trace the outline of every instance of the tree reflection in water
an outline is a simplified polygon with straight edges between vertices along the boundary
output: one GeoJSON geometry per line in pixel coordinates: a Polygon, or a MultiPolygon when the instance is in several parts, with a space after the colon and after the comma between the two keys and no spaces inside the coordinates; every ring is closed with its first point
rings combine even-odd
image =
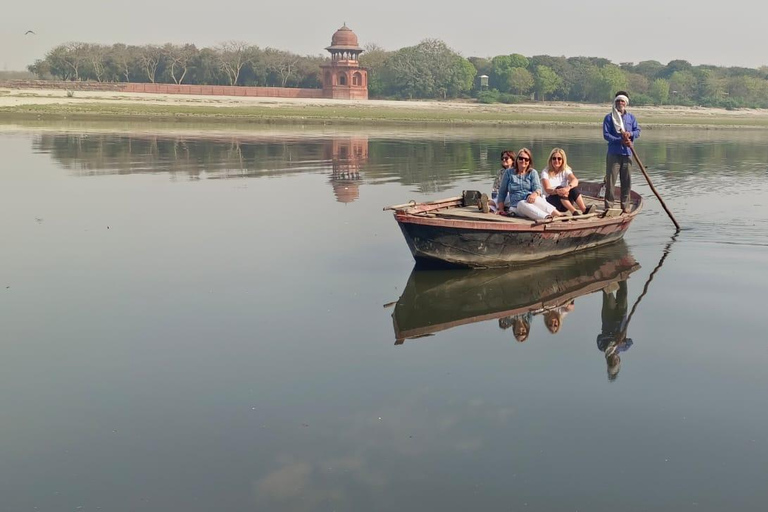
{"type": "Polygon", "coordinates": [[[49,154],[65,168],[80,176],[168,173],[172,178],[185,174],[189,180],[205,179],[250,178],[311,172],[329,172],[329,181],[338,202],[349,203],[359,198],[359,188],[362,183],[361,172],[369,158],[368,136],[362,135],[296,139],[292,136],[217,136],[195,137],[136,133],[128,135],[101,133],[75,134],[68,133],[56,134],[43,133],[37,136],[33,144],[35,151],[49,154]]]}

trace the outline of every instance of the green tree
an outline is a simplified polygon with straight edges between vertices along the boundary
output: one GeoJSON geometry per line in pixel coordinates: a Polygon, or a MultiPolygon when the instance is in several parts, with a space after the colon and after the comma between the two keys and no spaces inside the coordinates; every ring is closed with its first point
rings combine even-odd
{"type": "Polygon", "coordinates": [[[87,47],[87,43],[77,42],[70,42],[58,46],[51,50],[46,56],[49,68],[49,72],[55,77],[65,80],[81,80],[80,72],[88,60],[87,47]]]}
{"type": "Polygon", "coordinates": [[[141,47],[139,53],[139,60],[146,77],[150,83],[155,83],[158,75],[158,69],[164,57],[162,48],[156,45],[146,45],[141,47]]]}
{"type": "Polygon", "coordinates": [[[492,65],[491,60],[486,58],[476,57],[468,57],[467,60],[475,67],[477,75],[486,75],[490,76],[492,65]]]}
{"type": "Polygon", "coordinates": [[[537,55],[528,59],[528,68],[534,70],[538,66],[545,66],[551,69],[560,76],[564,74],[567,69],[570,65],[565,57],[560,57],[545,55],[537,55]]]}
{"type": "Polygon", "coordinates": [[[686,103],[691,102],[696,99],[696,94],[697,82],[694,74],[690,71],[675,71],[669,78],[670,85],[673,96],[673,102],[678,103],[686,103]]]}
{"type": "Polygon", "coordinates": [[[491,63],[491,69],[489,77],[489,86],[498,90],[501,92],[509,92],[510,77],[513,68],[511,55],[501,55],[492,58],[491,63]]]}
{"type": "Polygon", "coordinates": [[[128,46],[124,44],[114,44],[111,48],[108,57],[112,67],[115,69],[115,73],[119,81],[130,82],[132,77],[135,77],[139,72],[139,49],[135,46],[128,46]]]}
{"type": "Polygon", "coordinates": [[[557,76],[561,78],[561,82],[558,86],[552,93],[547,95],[547,99],[553,100],[560,99],[567,99],[570,93],[571,83],[569,78],[572,74],[573,68],[572,64],[564,56],[556,57],[545,55],[538,55],[530,58],[528,69],[532,71],[535,75],[536,68],[539,66],[544,66],[552,70],[557,76]]]}
{"type": "Polygon", "coordinates": [[[99,44],[85,44],[83,50],[86,57],[86,61],[83,72],[83,78],[91,80],[94,79],[99,82],[103,82],[107,77],[107,55],[109,51],[109,47],[99,44]]]}
{"type": "Polygon", "coordinates": [[[386,64],[392,53],[375,44],[371,43],[364,47],[364,52],[360,57],[360,64],[366,68],[368,72],[368,86],[369,94],[375,98],[384,94],[385,86],[382,75],[384,71],[386,64]]]}
{"type": "Polygon", "coordinates": [[[220,61],[218,53],[214,48],[202,48],[193,60],[190,66],[189,76],[186,83],[195,84],[204,84],[219,85],[226,84],[228,81],[220,68],[220,61]]]}
{"type": "Polygon", "coordinates": [[[633,71],[637,73],[641,74],[650,80],[657,78],[661,72],[665,69],[665,66],[659,62],[654,60],[649,60],[647,61],[642,61],[635,65],[633,71]]]}
{"type": "Polygon", "coordinates": [[[524,56],[516,53],[509,56],[510,60],[509,60],[511,68],[528,68],[529,64],[529,59],[524,56]]]}
{"type": "Polygon", "coordinates": [[[671,60],[659,74],[659,77],[664,78],[670,79],[673,74],[677,72],[691,72],[692,66],[688,61],[684,60],[671,60]]]}
{"type": "Polygon", "coordinates": [[[649,88],[649,95],[657,105],[663,105],[668,103],[669,99],[670,90],[669,81],[659,78],[652,82],[649,88]]]}
{"type": "Polygon", "coordinates": [[[491,67],[489,75],[490,88],[495,88],[504,93],[511,91],[512,76],[515,69],[524,68],[528,68],[529,64],[529,60],[521,54],[512,54],[510,55],[502,55],[494,57],[491,61],[491,67]]]}
{"type": "Polygon", "coordinates": [[[600,103],[611,101],[616,91],[621,90],[626,90],[628,87],[628,81],[624,72],[616,65],[610,64],[600,68],[594,69],[589,78],[589,83],[588,100],[593,102],[600,103]]]}
{"type": "Polygon", "coordinates": [[[477,72],[471,62],[457,54],[454,59],[454,63],[450,72],[450,77],[446,89],[446,93],[452,97],[457,97],[472,90],[477,72]]]}
{"type": "Polygon", "coordinates": [[[253,59],[257,48],[243,41],[228,41],[217,45],[216,52],[220,68],[224,73],[229,81],[229,85],[237,85],[243,68],[253,59]]]}
{"type": "Polygon", "coordinates": [[[694,70],[694,75],[697,81],[696,88],[696,97],[704,104],[711,106],[715,106],[725,98],[725,79],[714,69],[708,69],[702,67],[694,70]]]}
{"type": "Polygon", "coordinates": [[[647,94],[649,87],[649,81],[644,75],[632,72],[625,72],[625,76],[627,77],[628,89],[627,89],[630,93],[637,94],[647,94]]]}
{"type": "Polygon", "coordinates": [[[527,69],[520,67],[516,67],[511,70],[509,81],[509,90],[514,93],[520,95],[528,94],[535,85],[534,77],[527,69]]]}
{"type": "Polygon", "coordinates": [[[564,79],[568,81],[568,98],[574,101],[587,101],[589,97],[591,86],[590,82],[593,75],[598,69],[589,58],[581,57],[568,58],[569,70],[564,79]]]}
{"type": "Polygon", "coordinates": [[[321,66],[327,62],[328,58],[320,54],[316,56],[301,56],[296,67],[296,71],[294,75],[294,86],[304,88],[322,88],[322,75],[321,66]]]}
{"type": "Polygon", "coordinates": [[[534,77],[534,89],[537,99],[541,101],[545,100],[546,96],[556,91],[562,84],[562,80],[552,69],[547,66],[540,65],[535,68],[534,77]]]}
{"type": "Polygon", "coordinates": [[[31,65],[27,66],[28,71],[34,74],[38,79],[43,80],[47,78],[51,73],[50,69],[50,65],[47,59],[38,59],[31,65]]]}
{"type": "Polygon", "coordinates": [[[263,58],[266,66],[268,86],[285,87],[294,74],[298,63],[300,59],[298,55],[282,50],[271,48],[266,48],[263,53],[263,58]]]}
{"type": "Polygon", "coordinates": [[[738,105],[751,106],[765,106],[768,101],[768,82],[758,78],[746,76],[737,76],[739,77],[728,78],[727,83],[728,91],[730,100],[738,105]]]}
{"type": "Polygon", "coordinates": [[[199,52],[194,44],[178,45],[169,43],[163,46],[162,50],[169,64],[167,70],[172,81],[177,84],[182,84],[189,70],[190,65],[199,52]]]}
{"type": "Polygon", "coordinates": [[[407,98],[424,98],[434,94],[434,83],[431,72],[423,69],[423,63],[415,46],[403,48],[395,52],[388,60],[382,74],[386,93],[407,98]]]}
{"type": "Polygon", "coordinates": [[[411,98],[443,98],[454,97],[471,89],[476,70],[471,63],[456,53],[440,40],[428,39],[413,47],[404,48],[394,53],[386,62],[386,70],[384,74],[385,88],[391,94],[411,98]]]}

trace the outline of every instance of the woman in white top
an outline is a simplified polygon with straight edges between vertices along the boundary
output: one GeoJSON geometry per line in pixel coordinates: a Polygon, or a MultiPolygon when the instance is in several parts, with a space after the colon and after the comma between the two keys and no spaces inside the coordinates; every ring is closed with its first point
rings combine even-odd
{"type": "Polygon", "coordinates": [[[595,206],[587,208],[578,188],[578,180],[568,164],[565,151],[560,148],[554,148],[550,154],[547,166],[541,175],[542,186],[546,195],[546,200],[561,212],[569,211],[573,215],[578,215],[582,213],[591,213],[595,206]]]}
{"type": "Polygon", "coordinates": [[[561,328],[564,317],[574,309],[574,301],[572,300],[566,304],[546,311],[543,315],[543,319],[546,327],[552,334],[556,334],[561,328]]]}

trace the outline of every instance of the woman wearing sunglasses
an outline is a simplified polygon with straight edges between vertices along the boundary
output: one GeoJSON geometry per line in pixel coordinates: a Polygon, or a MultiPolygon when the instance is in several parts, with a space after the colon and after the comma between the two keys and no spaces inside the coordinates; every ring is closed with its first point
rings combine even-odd
{"type": "Polygon", "coordinates": [[[551,204],[560,212],[570,211],[572,215],[579,215],[583,213],[591,213],[592,206],[588,210],[578,188],[579,181],[568,164],[565,151],[560,148],[554,148],[550,154],[547,167],[542,171],[541,178],[547,202],[551,204]]]}
{"type": "Polygon", "coordinates": [[[492,186],[492,193],[491,197],[493,201],[491,202],[492,210],[495,212],[496,201],[501,182],[506,171],[508,169],[514,165],[516,154],[512,151],[506,150],[501,152],[501,168],[498,172],[492,186]]]}
{"type": "Polygon", "coordinates": [[[510,210],[517,214],[536,220],[541,219],[558,217],[564,215],[542,197],[542,188],[538,172],[533,167],[533,160],[529,148],[522,148],[518,152],[513,166],[506,170],[502,178],[496,200],[497,208],[499,213],[503,213],[506,201],[510,206],[510,210]]]}

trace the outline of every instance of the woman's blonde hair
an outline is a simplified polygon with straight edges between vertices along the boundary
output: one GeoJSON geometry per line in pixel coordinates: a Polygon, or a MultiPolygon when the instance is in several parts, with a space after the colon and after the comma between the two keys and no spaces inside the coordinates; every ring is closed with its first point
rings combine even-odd
{"type": "Polygon", "coordinates": [[[567,162],[567,157],[565,151],[561,148],[557,147],[552,150],[548,158],[546,170],[549,174],[558,174],[563,171],[570,169],[567,162]],[[557,170],[553,169],[552,164],[552,157],[558,154],[562,157],[562,166],[557,170]]]}
{"type": "MultiPolygon", "coordinates": [[[[528,168],[529,170],[534,168],[534,163],[532,153],[529,148],[523,147],[517,151],[517,157],[518,157],[522,154],[520,153],[525,153],[529,159],[529,164],[528,168]]],[[[517,171],[518,167],[518,161],[519,160],[515,159],[514,167],[517,171]]]]}

